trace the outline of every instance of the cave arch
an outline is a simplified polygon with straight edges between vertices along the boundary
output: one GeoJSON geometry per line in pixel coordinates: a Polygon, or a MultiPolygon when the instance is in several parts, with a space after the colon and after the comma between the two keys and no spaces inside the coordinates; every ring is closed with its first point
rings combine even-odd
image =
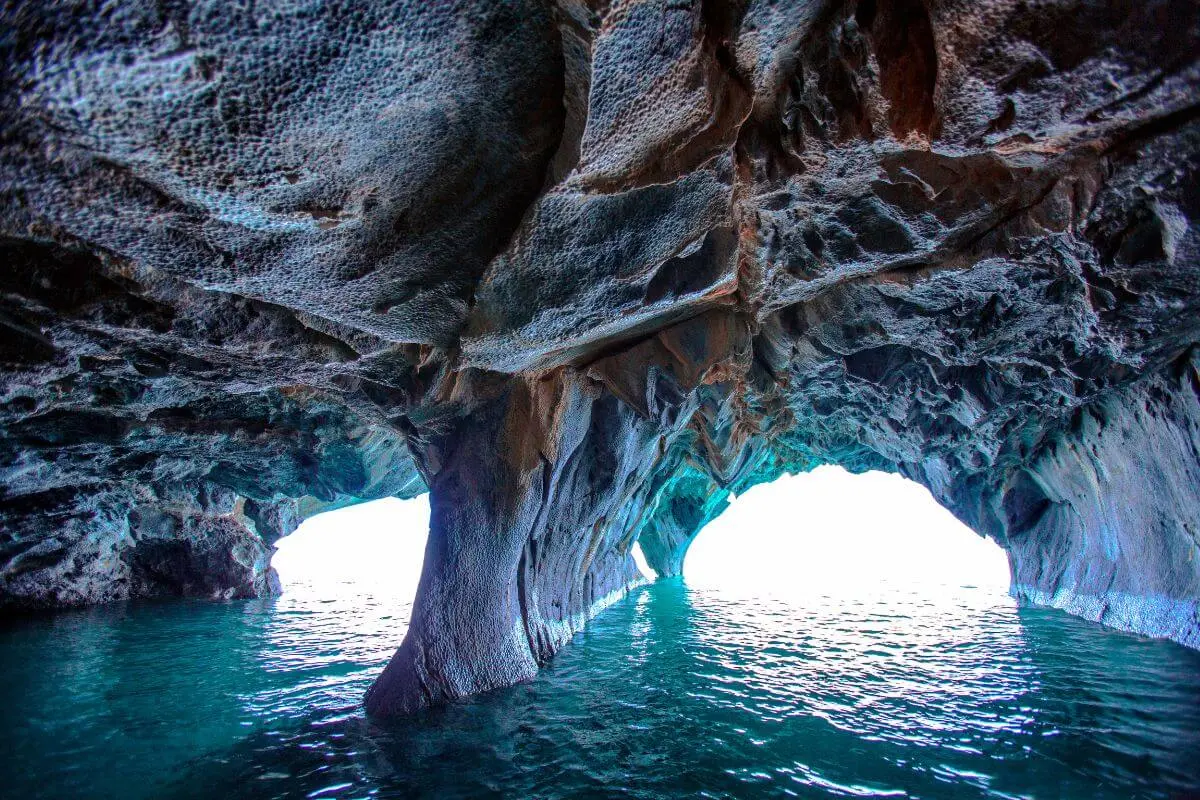
{"type": "Polygon", "coordinates": [[[770,595],[784,598],[816,594],[849,598],[883,592],[941,592],[967,586],[1007,593],[1012,579],[1006,553],[993,541],[977,535],[931,498],[926,488],[897,474],[872,471],[855,475],[830,464],[799,475],[784,475],[770,483],[753,486],[743,495],[732,499],[728,510],[698,531],[686,549],[683,574],[688,587],[712,589],[728,597],[770,595]]]}
{"type": "Polygon", "coordinates": [[[270,546],[320,509],[430,491],[431,531],[411,629],[365,702],[372,713],[397,714],[528,678],[592,615],[640,581],[629,554],[635,540],[660,574],[678,573],[687,539],[747,487],[824,464],[897,472],[926,486],[940,504],[1009,552],[1017,596],[1130,630],[1200,647],[1200,230],[1199,3],[1181,0],[1128,4],[827,0],[817,3],[522,0],[376,3],[350,15],[339,5],[285,8],[264,25],[257,6],[214,0],[164,12],[155,3],[99,16],[89,5],[7,4],[0,16],[10,42],[0,103],[0,442],[0,606],[58,607],[150,596],[240,597],[271,593],[270,546]]]}
{"type": "Polygon", "coordinates": [[[294,532],[276,542],[271,565],[278,575],[283,595],[298,591],[312,595],[383,594],[403,600],[412,600],[420,577],[429,531],[428,498],[424,495],[404,500],[390,496],[320,513],[305,519],[294,532]]]}
{"type": "MultiPolygon", "coordinates": [[[[532,380],[481,376],[476,396],[489,398],[466,421],[443,436],[425,438],[427,462],[441,465],[427,474],[433,505],[429,554],[408,637],[367,696],[367,710],[380,714],[408,713],[426,705],[527,679],[591,616],[642,580],[628,550],[637,537],[649,563],[661,575],[678,574],[687,545],[701,527],[727,506],[728,494],[830,461],[859,469],[882,464],[928,487],[933,497],[976,531],[996,541],[1009,554],[1015,596],[1112,625],[1197,646],[1200,573],[1190,555],[1195,547],[1186,517],[1196,506],[1187,491],[1200,477],[1194,442],[1200,441],[1200,393],[1192,354],[1162,373],[1107,396],[1094,406],[1071,415],[1032,453],[1017,449],[1004,469],[953,472],[925,441],[921,458],[890,465],[860,441],[831,439],[823,455],[814,454],[810,432],[804,432],[804,450],[780,436],[765,447],[762,439],[738,439],[736,419],[705,399],[715,387],[698,378],[705,370],[676,361],[653,396],[656,406],[639,408],[603,390],[603,361],[582,372],[567,366],[532,380]],[[675,421],[672,437],[663,437],[663,419],[675,421]]],[[[659,353],[667,363],[681,352],[672,346],[659,353]]]]}

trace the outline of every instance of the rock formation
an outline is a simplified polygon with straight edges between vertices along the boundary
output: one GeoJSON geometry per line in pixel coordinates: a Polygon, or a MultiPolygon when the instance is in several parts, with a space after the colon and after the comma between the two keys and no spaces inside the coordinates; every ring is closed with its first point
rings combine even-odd
{"type": "Polygon", "coordinates": [[[1200,6],[1190,0],[607,0],[321,3],[215,0],[97,3],[8,3],[0,13],[0,329],[0,599],[7,608],[84,604],[144,595],[252,596],[275,590],[270,546],[313,512],[374,498],[432,493],[431,534],[409,635],[367,698],[369,711],[392,715],[528,678],[596,611],[639,580],[628,550],[638,539],[656,571],[676,574],[693,535],[745,487],[825,463],[901,472],[1009,553],[1017,597],[1200,648],[1200,55],[1200,6]]]}

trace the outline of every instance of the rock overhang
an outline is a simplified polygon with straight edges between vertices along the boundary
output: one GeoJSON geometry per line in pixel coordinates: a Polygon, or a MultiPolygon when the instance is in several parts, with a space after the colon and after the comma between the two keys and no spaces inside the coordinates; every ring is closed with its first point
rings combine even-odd
{"type": "Polygon", "coordinates": [[[61,12],[23,3],[7,9],[0,165],[3,289],[0,593],[6,605],[66,605],[159,594],[250,595],[272,591],[269,546],[310,514],[356,501],[432,491],[432,545],[409,636],[368,705],[379,713],[396,713],[527,677],[594,611],[638,579],[627,551],[638,538],[657,572],[675,574],[693,534],[748,485],[824,463],[901,472],[1009,553],[1017,595],[1119,626],[1198,644],[1197,469],[1200,308],[1198,12],[1192,3],[961,3],[908,0],[659,3],[583,1],[237,7],[216,0],[184,7],[61,12]]]}

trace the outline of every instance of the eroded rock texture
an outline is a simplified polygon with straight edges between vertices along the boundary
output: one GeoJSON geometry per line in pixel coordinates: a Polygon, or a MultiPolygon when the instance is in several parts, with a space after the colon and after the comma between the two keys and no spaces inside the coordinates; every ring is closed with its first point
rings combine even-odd
{"type": "Polygon", "coordinates": [[[881,0],[241,3],[9,3],[3,13],[0,172],[2,203],[0,599],[9,606],[63,605],[159,594],[242,596],[271,592],[270,546],[310,513],[366,499],[432,492],[433,524],[409,635],[366,701],[373,713],[401,713],[527,678],[596,611],[639,580],[628,550],[637,539],[659,574],[675,574],[695,533],[745,487],[825,463],[902,472],[1010,554],[1016,595],[1124,628],[1200,646],[1200,190],[1200,9],[1194,2],[881,0]]]}

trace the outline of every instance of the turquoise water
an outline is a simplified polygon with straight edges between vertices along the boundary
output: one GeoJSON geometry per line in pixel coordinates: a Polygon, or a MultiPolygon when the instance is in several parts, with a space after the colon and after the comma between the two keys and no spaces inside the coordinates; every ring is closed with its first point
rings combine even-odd
{"type": "Polygon", "coordinates": [[[377,590],[329,599],[303,586],[274,601],[132,605],[11,621],[0,627],[0,707],[5,735],[0,758],[0,795],[16,797],[470,797],[560,798],[595,797],[1171,797],[1200,788],[1200,652],[1109,631],[1051,611],[1020,610],[997,589],[953,587],[916,590],[881,585],[867,594],[755,597],[673,583],[641,588],[599,617],[533,681],[399,724],[379,726],[362,718],[358,700],[404,634],[408,604],[377,590]]]}

